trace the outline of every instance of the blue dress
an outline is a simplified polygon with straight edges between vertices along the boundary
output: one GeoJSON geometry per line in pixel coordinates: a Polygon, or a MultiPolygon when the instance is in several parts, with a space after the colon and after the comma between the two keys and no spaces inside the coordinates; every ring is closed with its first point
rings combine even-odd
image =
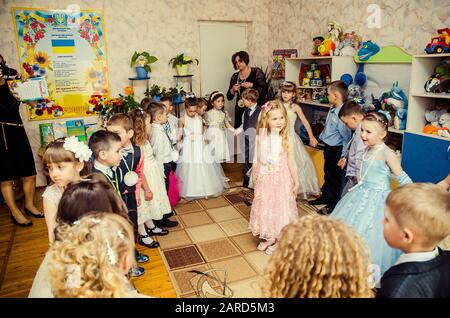
{"type": "MultiPolygon", "coordinates": [[[[385,208],[385,202],[388,195],[391,190],[390,184],[391,172],[389,167],[386,163],[386,156],[389,149],[384,143],[374,157],[367,154],[367,149],[364,155],[361,170],[361,181],[355,186],[339,201],[330,217],[333,219],[340,219],[352,227],[364,240],[370,251],[372,264],[379,266],[382,275],[387,270],[394,265],[402,252],[399,250],[391,248],[385,241],[383,231],[383,223],[385,208]]],[[[412,181],[406,176],[399,183],[409,183],[412,181]]]]}

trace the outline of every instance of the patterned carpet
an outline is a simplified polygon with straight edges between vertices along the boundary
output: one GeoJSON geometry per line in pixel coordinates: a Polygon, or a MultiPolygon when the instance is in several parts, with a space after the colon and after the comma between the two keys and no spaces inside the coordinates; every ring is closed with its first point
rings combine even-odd
{"type": "MultiPolygon", "coordinates": [[[[249,205],[253,198],[253,194],[251,190],[240,187],[230,189],[221,196],[207,200],[183,201],[179,203],[175,209],[177,214],[174,218],[179,222],[179,226],[171,230],[169,235],[157,237],[166,267],[178,296],[184,298],[202,297],[206,298],[217,297],[261,297],[260,286],[263,272],[269,258],[265,253],[256,249],[259,240],[251,234],[248,223],[250,212],[249,205]]],[[[299,216],[318,213],[315,208],[299,201],[299,216]]]]}

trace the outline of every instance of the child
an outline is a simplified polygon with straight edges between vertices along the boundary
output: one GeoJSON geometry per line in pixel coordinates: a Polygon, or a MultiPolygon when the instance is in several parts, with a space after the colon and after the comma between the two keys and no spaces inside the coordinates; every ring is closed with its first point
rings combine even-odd
{"type": "Polygon", "coordinates": [[[208,102],[203,98],[198,98],[197,113],[203,120],[204,118],[204,117],[206,113],[208,106],[208,102]]]}
{"type": "MultiPolygon", "coordinates": [[[[177,139],[178,123],[178,118],[172,114],[173,109],[174,107],[172,103],[172,99],[169,97],[162,97],[160,102],[165,106],[167,115],[167,121],[163,126],[170,138],[172,142],[172,145],[175,147],[177,139]]],[[[173,170],[175,171],[176,169],[176,165],[173,170]]]]}
{"type": "Polygon", "coordinates": [[[348,96],[348,86],[342,81],[333,81],[328,87],[328,97],[331,107],[326,120],[325,127],[319,138],[325,143],[324,156],[324,177],[325,181],[321,189],[322,196],[315,200],[309,202],[314,205],[326,204],[326,213],[328,214],[332,212],[340,197],[342,176],[343,171],[338,165],[339,160],[347,153],[347,145],[351,138],[351,130],[345,126],[338,116],[340,110],[344,102],[348,96]]]}
{"type": "Polygon", "coordinates": [[[225,128],[231,129],[234,133],[234,129],[230,122],[227,113],[223,110],[225,99],[225,95],[220,91],[213,91],[210,96],[208,106],[209,109],[206,114],[205,119],[208,128],[206,132],[206,135],[214,157],[216,162],[221,163],[230,161],[230,156],[227,138],[227,131],[225,128]]]}
{"type": "Polygon", "coordinates": [[[81,142],[74,136],[63,139],[59,139],[50,143],[47,147],[43,157],[43,163],[48,172],[53,184],[47,187],[42,196],[46,223],[48,231],[48,235],[49,243],[52,244],[54,240],[54,230],[56,226],[56,214],[59,202],[64,191],[69,183],[79,181],[82,177],[87,175],[89,169],[87,165],[91,157],[92,153],[88,146],[81,142]]]}
{"type": "MultiPolygon", "coordinates": [[[[55,218],[58,224],[66,223],[71,224],[90,211],[106,211],[118,214],[127,219],[127,212],[123,202],[109,183],[98,178],[95,174],[86,179],[71,183],[66,186],[64,193],[60,199],[55,216],[55,218]]],[[[51,288],[48,269],[48,264],[51,256],[50,249],[46,254],[37,272],[28,297],[33,298],[54,298],[51,288]]],[[[58,240],[58,236],[54,239],[58,240]]]]}
{"type": "MultiPolygon", "coordinates": [[[[163,166],[163,172],[164,170],[166,194],[169,194],[170,179],[171,172],[174,173],[175,162],[177,161],[179,156],[178,152],[173,145],[169,135],[163,126],[167,121],[167,113],[163,104],[157,103],[153,103],[149,109],[151,121],[150,143],[154,153],[157,163],[163,166]]],[[[168,219],[169,216],[173,215],[173,212],[167,215],[167,217],[155,222],[156,226],[169,227],[174,227],[178,225],[178,222],[168,219]]]]}
{"type": "Polygon", "coordinates": [[[180,119],[179,126],[184,132],[181,154],[176,173],[182,181],[181,192],[181,196],[189,200],[199,198],[203,198],[220,195],[228,186],[225,180],[222,168],[219,164],[215,163],[210,151],[210,147],[206,147],[203,123],[201,118],[197,113],[198,99],[194,96],[186,98],[185,104],[185,116],[180,119]]]}
{"type": "MultiPolygon", "coordinates": [[[[119,132],[100,130],[92,135],[89,141],[89,145],[95,158],[93,171],[102,174],[111,184],[118,194],[122,199],[127,207],[129,217],[135,227],[137,233],[137,217],[135,193],[134,187],[125,185],[125,172],[119,166],[123,164],[122,151],[124,142],[131,134],[118,125],[108,125],[109,128],[119,132]],[[125,135],[123,140],[120,134],[125,135]]],[[[136,259],[139,263],[143,263],[149,260],[148,256],[136,250],[136,259]]],[[[141,276],[144,272],[144,268],[137,266],[133,268],[132,276],[141,276]]],[[[116,114],[107,122],[113,124],[118,123],[122,116],[116,117],[124,114],[116,114]]],[[[134,162],[126,165],[135,167],[137,165],[134,162]]]]}
{"type": "Polygon", "coordinates": [[[392,174],[399,184],[411,183],[411,179],[402,169],[399,159],[395,153],[383,143],[387,135],[388,121],[384,114],[373,112],[366,115],[362,123],[361,137],[367,148],[363,156],[359,179],[359,183],[354,187],[340,200],[331,216],[334,219],[341,219],[352,227],[363,237],[371,252],[372,263],[377,265],[382,274],[396,262],[400,252],[388,246],[382,237],[382,224],[384,207],[386,198],[390,191],[390,181],[392,174]]]}
{"type": "Polygon", "coordinates": [[[387,196],[384,223],[384,236],[387,242],[391,247],[399,249],[404,252],[397,261],[383,276],[381,280],[381,287],[377,296],[384,298],[450,298],[450,252],[441,250],[438,245],[450,232],[450,194],[436,185],[421,183],[404,185],[394,190],[387,196]]]}
{"type": "Polygon", "coordinates": [[[148,140],[151,126],[149,114],[137,108],[130,113],[134,125],[133,130],[134,130],[133,143],[141,148],[141,153],[144,158],[142,180],[139,184],[140,188],[137,189],[138,208],[138,229],[139,235],[138,242],[142,245],[151,248],[159,247],[159,243],[151,239],[150,235],[167,235],[169,231],[156,227],[152,220],[162,220],[165,214],[171,214],[171,207],[165,189],[164,173],[161,165],[156,162],[150,142],[148,140]]]}
{"type": "Polygon", "coordinates": [[[370,262],[368,251],[361,238],[354,230],[340,221],[334,220],[321,216],[313,216],[307,215],[286,226],[283,231],[280,240],[278,249],[269,261],[266,271],[267,283],[263,288],[266,292],[266,297],[275,298],[373,298],[373,293],[368,283],[369,279],[369,274],[368,270],[370,262]]]}
{"type": "Polygon", "coordinates": [[[350,141],[347,154],[339,160],[338,165],[343,170],[347,165],[346,172],[346,177],[347,181],[342,193],[342,198],[348,191],[348,190],[357,184],[362,161],[362,157],[366,147],[361,138],[360,139],[361,131],[361,124],[364,117],[364,113],[360,105],[353,101],[347,101],[343,106],[339,112],[339,116],[342,122],[349,128],[354,131],[353,135],[350,141]]]}
{"type": "Polygon", "coordinates": [[[297,89],[295,84],[291,82],[285,82],[282,87],[281,92],[281,98],[287,112],[288,128],[288,135],[293,145],[294,157],[296,162],[299,182],[299,192],[303,199],[307,199],[308,195],[312,195],[316,196],[320,195],[320,189],[317,176],[314,165],[301,140],[295,131],[295,125],[297,117],[298,117],[308,132],[310,147],[316,147],[318,143],[313,134],[311,127],[302,110],[295,102],[296,102],[297,89]]]}
{"type": "Polygon", "coordinates": [[[254,156],[255,143],[256,135],[256,128],[261,110],[261,108],[257,105],[257,101],[259,97],[258,91],[254,89],[248,88],[243,92],[241,97],[243,101],[244,106],[246,109],[242,117],[242,125],[234,131],[236,136],[244,132],[244,143],[240,142],[240,146],[244,148],[243,184],[244,187],[248,187],[250,182],[249,172],[252,167],[252,160],[254,156]]]}
{"type": "Polygon", "coordinates": [[[252,174],[255,194],[250,215],[250,227],[253,235],[265,240],[258,245],[258,250],[265,251],[270,255],[275,248],[275,244],[283,227],[290,223],[298,217],[298,211],[296,202],[299,186],[297,168],[295,163],[293,147],[288,137],[287,118],[286,110],[280,101],[270,101],[265,104],[258,123],[252,174]]]}
{"type": "Polygon", "coordinates": [[[49,270],[52,288],[55,298],[105,298],[146,297],[137,293],[129,284],[126,275],[134,263],[133,254],[134,239],[132,225],[125,219],[118,215],[102,212],[96,212],[83,217],[73,225],[64,224],[58,228],[57,234],[59,239],[52,247],[52,257],[49,263],[49,270]]]}

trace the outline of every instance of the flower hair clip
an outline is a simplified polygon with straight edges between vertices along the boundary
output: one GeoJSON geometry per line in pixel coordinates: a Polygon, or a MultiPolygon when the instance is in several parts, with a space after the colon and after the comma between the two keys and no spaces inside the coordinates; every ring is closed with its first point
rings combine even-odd
{"type": "Polygon", "coordinates": [[[196,97],[194,93],[195,92],[191,92],[187,93],[185,97],[188,98],[195,98],[196,97]]]}
{"type": "Polygon", "coordinates": [[[88,162],[92,156],[92,152],[87,145],[79,141],[76,136],[72,136],[65,139],[63,147],[64,149],[73,153],[74,153],[75,157],[81,162],[88,162]]]}
{"type": "Polygon", "coordinates": [[[272,104],[270,102],[267,102],[262,106],[262,110],[263,108],[265,112],[268,113],[272,108],[272,104]]]}
{"type": "Polygon", "coordinates": [[[105,243],[107,248],[107,252],[109,263],[112,265],[116,265],[118,261],[117,260],[117,256],[115,252],[113,250],[110,244],[109,245],[109,241],[105,238],[105,243]]]}

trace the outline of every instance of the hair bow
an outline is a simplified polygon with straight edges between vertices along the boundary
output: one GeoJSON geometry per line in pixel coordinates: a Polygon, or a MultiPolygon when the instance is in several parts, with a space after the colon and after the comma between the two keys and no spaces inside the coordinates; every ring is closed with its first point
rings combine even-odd
{"type": "Polygon", "coordinates": [[[196,97],[194,93],[195,92],[190,92],[186,94],[186,98],[195,98],[196,97]]]}
{"type": "Polygon", "coordinates": [[[267,114],[272,108],[272,104],[270,102],[266,102],[262,107],[267,114]]]}

